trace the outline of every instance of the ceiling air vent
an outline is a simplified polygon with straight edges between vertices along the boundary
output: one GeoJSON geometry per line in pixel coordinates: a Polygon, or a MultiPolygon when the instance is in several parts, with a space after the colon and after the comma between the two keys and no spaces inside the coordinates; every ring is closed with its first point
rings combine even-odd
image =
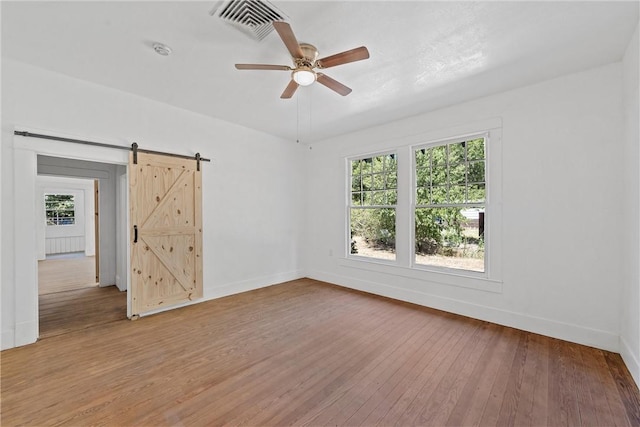
{"type": "Polygon", "coordinates": [[[272,22],[277,21],[288,21],[288,17],[281,11],[267,1],[263,0],[230,0],[218,2],[211,12],[211,16],[216,16],[235,27],[252,38],[259,41],[263,39],[273,30],[272,22]]]}

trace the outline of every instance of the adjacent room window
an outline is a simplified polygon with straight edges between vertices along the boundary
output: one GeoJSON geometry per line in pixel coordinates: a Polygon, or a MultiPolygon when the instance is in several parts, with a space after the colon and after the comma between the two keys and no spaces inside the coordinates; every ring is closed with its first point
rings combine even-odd
{"type": "Polygon", "coordinates": [[[415,265],[431,266],[480,272],[485,272],[485,237],[484,230],[486,206],[485,137],[472,138],[414,148],[415,172],[415,244],[415,265]]]}
{"type": "Polygon", "coordinates": [[[350,243],[349,253],[353,255],[388,260],[396,260],[396,215],[397,193],[397,157],[395,153],[389,153],[369,157],[354,159],[349,161],[350,179],[350,204],[349,209],[350,243]]]}
{"type": "Polygon", "coordinates": [[[75,224],[75,204],[74,195],[68,194],[45,194],[46,225],[50,226],[73,225],[75,224]]]}

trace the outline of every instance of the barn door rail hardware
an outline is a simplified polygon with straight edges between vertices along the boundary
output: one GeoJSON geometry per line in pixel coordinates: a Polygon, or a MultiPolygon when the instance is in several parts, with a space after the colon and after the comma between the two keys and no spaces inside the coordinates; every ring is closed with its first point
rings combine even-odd
{"type": "Polygon", "coordinates": [[[91,141],[76,139],[48,135],[15,130],[13,134],[19,136],[44,139],[81,144],[106,148],[110,148],[121,149],[134,152],[134,164],[137,164],[137,154],[138,152],[150,154],[155,154],[187,159],[194,159],[197,163],[197,170],[200,171],[200,162],[210,162],[210,159],[201,157],[199,152],[194,156],[184,155],[151,150],[142,149],[138,148],[138,144],[134,142],[131,147],[122,146],[120,145],[108,144],[91,141]]]}

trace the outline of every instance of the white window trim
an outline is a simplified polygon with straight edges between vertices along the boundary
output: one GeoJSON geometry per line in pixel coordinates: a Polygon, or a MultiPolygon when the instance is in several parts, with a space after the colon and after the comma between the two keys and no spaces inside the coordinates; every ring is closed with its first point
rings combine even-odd
{"type": "MultiPolygon", "coordinates": [[[[393,208],[396,212],[396,256],[394,260],[389,260],[378,258],[364,256],[356,254],[351,254],[351,231],[350,227],[351,221],[351,213],[352,203],[351,196],[352,186],[351,163],[352,161],[375,157],[379,156],[394,155],[398,162],[398,154],[396,150],[387,150],[383,151],[379,151],[347,157],[345,161],[346,190],[345,194],[346,198],[346,210],[345,237],[345,257],[347,258],[369,262],[381,263],[387,265],[398,265],[398,257],[397,250],[398,244],[397,240],[398,232],[398,213],[399,199],[397,195],[396,205],[373,205],[361,208],[365,209],[369,208],[373,209],[378,208],[393,208]]],[[[396,171],[396,191],[398,191],[399,183],[398,171],[396,171]]]]}
{"type": "Polygon", "coordinates": [[[428,282],[497,293],[502,293],[502,262],[503,256],[502,239],[502,190],[503,186],[502,171],[502,122],[500,118],[494,118],[467,125],[410,136],[396,140],[394,146],[389,149],[368,153],[351,155],[345,158],[345,201],[346,211],[344,257],[337,262],[340,266],[406,277],[428,282]],[[463,139],[475,136],[486,136],[485,149],[486,153],[485,174],[486,187],[485,208],[487,213],[485,225],[485,272],[476,272],[465,270],[415,264],[414,244],[415,188],[415,170],[413,150],[418,147],[463,139]],[[396,260],[392,261],[350,254],[350,210],[351,172],[349,168],[351,160],[392,153],[396,154],[398,161],[398,195],[396,207],[396,260]]]}
{"type": "Polygon", "coordinates": [[[490,241],[492,237],[485,224],[485,244],[484,271],[482,272],[431,265],[420,264],[416,263],[415,240],[415,226],[416,194],[417,186],[416,182],[417,172],[417,168],[415,158],[415,151],[424,148],[429,148],[449,144],[462,142],[478,138],[484,138],[485,150],[485,198],[484,205],[487,218],[491,214],[490,205],[490,188],[492,184],[487,178],[489,174],[488,172],[489,154],[488,147],[490,139],[489,132],[486,131],[479,133],[470,134],[413,145],[410,148],[412,159],[411,167],[412,177],[410,206],[411,206],[410,222],[412,226],[410,230],[410,241],[412,242],[410,256],[410,267],[414,269],[479,278],[489,278],[489,262],[488,264],[490,241]]]}

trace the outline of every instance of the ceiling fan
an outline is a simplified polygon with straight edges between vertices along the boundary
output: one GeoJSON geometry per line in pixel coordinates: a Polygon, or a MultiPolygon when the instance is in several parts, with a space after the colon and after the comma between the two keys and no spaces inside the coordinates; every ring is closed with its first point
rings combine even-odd
{"type": "Polygon", "coordinates": [[[235,67],[240,70],[275,70],[292,71],[291,80],[280,97],[286,99],[291,98],[299,86],[307,86],[316,81],[343,96],[350,94],[353,90],[323,73],[315,71],[352,62],[368,59],[369,55],[367,48],[363,46],[323,58],[317,60],[318,52],[315,46],[307,43],[298,43],[290,25],[286,22],[276,21],[273,25],[292,57],[295,66],[291,67],[283,65],[255,64],[236,64],[235,67]]]}

